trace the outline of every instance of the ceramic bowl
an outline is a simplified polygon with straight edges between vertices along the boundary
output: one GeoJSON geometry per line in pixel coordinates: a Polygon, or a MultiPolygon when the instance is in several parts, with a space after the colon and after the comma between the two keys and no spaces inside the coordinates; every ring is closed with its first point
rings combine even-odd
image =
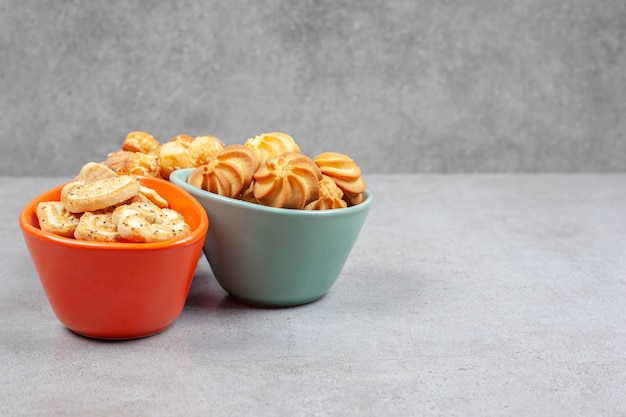
{"type": "Polygon", "coordinates": [[[331,288],[338,278],[365,221],[373,201],[373,196],[368,190],[364,194],[364,200],[361,204],[343,209],[316,211],[273,208],[221,196],[190,185],[186,181],[193,168],[174,171],[169,180],[192,194],[205,209],[211,222],[203,249],[215,277],[222,288],[234,297],[249,304],[276,307],[300,305],[317,300],[331,288]]]}
{"type": "Polygon", "coordinates": [[[208,226],[206,212],[193,197],[179,187],[161,179],[140,177],[140,183],[154,189],[169,202],[171,207],[182,214],[192,229],[191,233],[183,237],[162,242],[152,243],[90,242],[61,237],[40,230],[36,212],[37,203],[44,201],[59,201],[62,185],[52,189],[35,198],[24,207],[19,218],[22,233],[42,286],[53,311],[61,323],[74,332],[88,337],[108,339],[124,339],[148,336],[163,331],[175,321],[182,311],[202,248],[208,226]]]}

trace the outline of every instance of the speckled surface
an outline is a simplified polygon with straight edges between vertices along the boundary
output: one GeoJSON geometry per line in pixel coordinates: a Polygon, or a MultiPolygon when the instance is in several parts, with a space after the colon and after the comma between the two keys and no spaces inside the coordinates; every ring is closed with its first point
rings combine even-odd
{"type": "Polygon", "coordinates": [[[86,161],[102,161],[133,130],[146,130],[163,142],[178,134],[215,135],[230,145],[260,133],[278,130],[292,134],[308,155],[330,150],[350,154],[368,173],[423,172],[507,172],[626,171],[626,3],[622,0],[514,1],[471,0],[462,2],[353,0],[300,2],[241,0],[222,2],[193,0],[148,2],[119,0],[100,2],[6,1],[0,2],[0,146],[0,175],[31,174],[70,175],[86,161]]]}
{"type": "Polygon", "coordinates": [[[0,178],[0,231],[2,260],[0,302],[0,415],[15,416],[176,416],[230,416],[235,415],[284,416],[468,416],[617,416],[626,414],[623,388],[626,384],[626,175],[536,175],[371,175],[365,178],[377,201],[337,284],[319,301],[297,308],[261,309],[243,305],[227,296],[217,285],[205,259],[200,260],[185,308],[176,323],[161,334],[135,341],[107,342],[90,340],[71,333],[57,321],[48,304],[21,237],[17,221],[20,208],[37,194],[68,179],[63,177],[0,178]]]}

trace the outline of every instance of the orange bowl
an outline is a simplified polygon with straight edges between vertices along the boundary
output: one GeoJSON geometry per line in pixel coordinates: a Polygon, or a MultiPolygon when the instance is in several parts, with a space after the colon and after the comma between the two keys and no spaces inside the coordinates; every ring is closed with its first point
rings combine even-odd
{"type": "Polygon", "coordinates": [[[19,221],[23,236],[46,296],[54,313],[61,323],[74,332],[88,337],[110,339],[123,339],[143,337],[158,333],[169,327],[179,316],[185,303],[208,228],[208,218],[202,206],[187,192],[167,181],[155,178],[139,177],[141,184],[154,189],[169,202],[171,207],[181,213],[192,229],[191,233],[180,238],[154,243],[90,242],[61,237],[41,231],[35,209],[39,202],[59,200],[63,185],[54,188],[35,198],[24,207],[19,217],[19,221]]]}

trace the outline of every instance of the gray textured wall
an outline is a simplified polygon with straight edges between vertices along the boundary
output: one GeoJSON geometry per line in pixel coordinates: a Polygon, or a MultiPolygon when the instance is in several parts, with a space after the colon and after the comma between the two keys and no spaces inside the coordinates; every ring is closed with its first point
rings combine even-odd
{"type": "Polygon", "coordinates": [[[0,83],[2,98],[0,105],[1,174],[73,174],[84,162],[104,159],[107,153],[118,148],[128,130],[146,130],[163,142],[178,133],[218,135],[226,144],[241,143],[248,137],[273,129],[292,134],[305,153],[312,155],[329,149],[351,155],[366,172],[626,171],[626,0],[510,1],[360,0],[278,1],[235,0],[223,1],[0,1],[0,83]]]}

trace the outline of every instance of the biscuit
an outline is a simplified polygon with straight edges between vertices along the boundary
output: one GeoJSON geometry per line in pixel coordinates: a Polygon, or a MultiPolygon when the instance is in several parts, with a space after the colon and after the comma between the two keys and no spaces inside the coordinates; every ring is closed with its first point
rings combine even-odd
{"type": "Polygon", "coordinates": [[[191,228],[180,213],[169,208],[169,203],[154,189],[141,185],[138,178],[133,175],[119,175],[104,165],[95,163],[88,163],[83,166],[76,180],[67,184],[62,188],[60,201],[41,202],[37,205],[36,214],[43,231],[74,239],[102,242],[156,242],[185,235],[191,232],[191,228]]]}
{"type": "Polygon", "coordinates": [[[160,208],[165,208],[169,207],[168,201],[163,198],[160,194],[153,189],[142,185],[140,185],[139,191],[139,195],[144,197],[151,202],[156,205],[160,208]]]}
{"type": "Polygon", "coordinates": [[[185,148],[189,148],[190,144],[193,142],[194,138],[189,135],[185,134],[178,134],[180,135],[175,136],[170,139],[170,142],[177,142],[184,146],[185,148]]]}
{"type": "Polygon", "coordinates": [[[134,203],[116,208],[112,215],[112,220],[115,224],[118,232],[122,238],[131,242],[151,243],[158,242],[186,235],[192,231],[181,214],[171,209],[163,209],[143,203],[134,203]]]}
{"type": "Polygon", "coordinates": [[[257,161],[257,168],[267,159],[281,155],[288,152],[300,152],[300,150],[294,139],[290,135],[280,132],[270,132],[255,136],[254,138],[249,138],[245,141],[244,145],[252,149],[255,154],[257,161]]]}
{"type": "Polygon", "coordinates": [[[128,133],[124,141],[123,141],[121,149],[125,151],[138,152],[157,157],[160,144],[151,134],[139,131],[134,131],[129,133],[128,133]]]}
{"type": "Polygon", "coordinates": [[[191,232],[191,228],[182,215],[178,212],[172,209],[164,208],[162,210],[162,214],[157,222],[159,224],[163,226],[168,228],[174,232],[174,237],[178,237],[183,236],[191,232]]]}
{"type": "Polygon", "coordinates": [[[193,162],[188,149],[188,143],[184,140],[172,140],[162,145],[159,152],[159,159],[161,168],[160,172],[163,178],[168,179],[170,174],[174,171],[180,169],[193,167],[193,162]]]}
{"type": "Polygon", "coordinates": [[[297,209],[302,209],[308,204],[318,199],[320,195],[320,181],[323,175],[312,159],[303,154],[295,152],[288,152],[279,156],[267,159],[254,174],[254,197],[260,204],[273,207],[297,209]]]}
{"type": "Polygon", "coordinates": [[[114,171],[105,165],[100,163],[93,162],[89,162],[82,167],[77,177],[77,181],[85,183],[113,177],[116,177],[118,174],[114,171]]]}
{"type": "Polygon", "coordinates": [[[37,205],[36,212],[39,222],[40,229],[43,231],[66,237],[73,237],[75,231],[80,220],[80,216],[69,212],[65,209],[65,205],[59,201],[52,201],[48,202],[42,202],[37,205]]]}
{"type": "Polygon", "coordinates": [[[161,177],[161,169],[158,158],[152,155],[140,152],[134,152],[122,150],[118,150],[109,154],[107,158],[102,164],[119,174],[130,174],[157,177],[161,177]]]}
{"type": "Polygon", "coordinates": [[[212,160],[208,163],[197,167],[189,176],[187,180],[188,183],[204,190],[227,197],[236,198],[245,190],[249,188],[252,181],[256,166],[256,160],[253,151],[245,146],[237,144],[229,146],[218,152],[212,160]]]}
{"type": "Polygon", "coordinates": [[[60,194],[60,201],[64,201],[69,193],[75,188],[79,186],[84,184],[84,182],[80,181],[71,181],[73,182],[69,182],[63,186],[63,187],[60,194]]]}
{"type": "Polygon", "coordinates": [[[343,198],[349,206],[359,204],[362,200],[362,194],[365,190],[366,186],[361,174],[361,170],[349,156],[334,152],[325,152],[313,158],[314,161],[318,166],[323,174],[332,178],[344,194],[343,198]]]}
{"type": "Polygon", "coordinates": [[[112,214],[112,220],[114,224],[119,224],[122,218],[134,214],[139,214],[150,223],[154,223],[161,214],[162,210],[149,202],[141,201],[143,202],[134,202],[130,204],[127,204],[116,207],[112,214]]]}
{"type": "Polygon", "coordinates": [[[97,211],[123,202],[138,194],[140,187],[139,180],[134,175],[122,175],[114,177],[83,184],[76,186],[67,193],[62,201],[69,212],[74,213],[79,213],[89,211],[97,211]]]}
{"type": "Polygon", "coordinates": [[[254,197],[254,182],[252,182],[248,188],[243,191],[242,192],[239,197],[240,200],[245,201],[251,203],[258,204],[258,202],[254,197]]]}
{"type": "Polygon", "coordinates": [[[225,147],[221,140],[214,136],[207,135],[209,136],[200,136],[195,138],[189,145],[188,149],[192,162],[195,167],[209,163],[211,159],[215,157],[218,153],[224,149],[225,147]]]}
{"type": "Polygon", "coordinates": [[[347,203],[343,199],[344,192],[336,185],[333,179],[323,174],[322,180],[320,180],[320,197],[316,200],[308,204],[303,208],[306,210],[325,210],[343,208],[347,208],[347,203]]]}
{"type": "Polygon", "coordinates": [[[79,240],[95,241],[100,242],[114,242],[119,241],[121,237],[117,230],[116,226],[112,220],[112,213],[110,212],[101,213],[85,212],[81,217],[74,233],[74,237],[79,240]]]}

